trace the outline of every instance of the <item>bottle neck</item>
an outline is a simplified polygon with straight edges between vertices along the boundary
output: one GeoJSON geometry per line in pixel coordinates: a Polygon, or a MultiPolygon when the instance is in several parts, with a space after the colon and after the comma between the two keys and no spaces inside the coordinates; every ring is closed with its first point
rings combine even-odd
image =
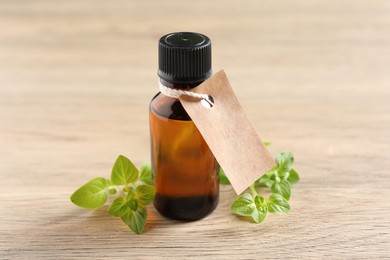
{"type": "Polygon", "coordinates": [[[202,83],[203,81],[196,83],[187,84],[189,83],[171,83],[161,78],[159,79],[162,85],[167,87],[170,88],[175,89],[188,90],[196,87],[202,83]]]}

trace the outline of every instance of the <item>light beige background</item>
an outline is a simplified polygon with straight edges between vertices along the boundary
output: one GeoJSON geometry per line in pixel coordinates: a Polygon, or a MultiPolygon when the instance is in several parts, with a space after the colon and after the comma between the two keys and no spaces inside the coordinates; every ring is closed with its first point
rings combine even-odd
{"type": "Polygon", "coordinates": [[[390,161],[390,2],[383,0],[364,0],[317,1],[312,0],[270,1],[133,1],[73,0],[61,1],[39,0],[2,0],[0,6],[0,259],[84,258],[153,259],[157,258],[248,259],[271,258],[376,258],[390,256],[389,172],[390,161]],[[164,33],[183,30],[203,32],[213,39],[214,70],[224,69],[254,126],[264,139],[272,141],[272,155],[287,149],[294,152],[302,181],[294,188],[291,200],[292,210],[289,215],[269,217],[264,223],[257,225],[240,220],[228,211],[235,194],[230,186],[222,187],[221,200],[216,212],[199,222],[179,223],[162,218],[151,207],[144,235],[135,235],[118,219],[109,216],[105,208],[91,212],[80,209],[70,203],[69,196],[78,187],[95,176],[108,177],[113,163],[119,154],[127,155],[138,165],[149,160],[148,103],[157,90],[157,40],[164,33]]]}

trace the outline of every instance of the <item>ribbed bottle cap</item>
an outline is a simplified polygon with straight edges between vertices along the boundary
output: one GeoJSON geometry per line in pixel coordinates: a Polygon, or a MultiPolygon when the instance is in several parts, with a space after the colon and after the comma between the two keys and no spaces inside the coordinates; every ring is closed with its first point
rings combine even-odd
{"type": "Polygon", "coordinates": [[[188,32],[178,32],[174,33],[168,34],[160,38],[159,43],[159,65],[158,76],[164,80],[174,84],[192,84],[199,83],[210,77],[212,72],[211,67],[211,42],[209,38],[203,34],[188,32]]]}

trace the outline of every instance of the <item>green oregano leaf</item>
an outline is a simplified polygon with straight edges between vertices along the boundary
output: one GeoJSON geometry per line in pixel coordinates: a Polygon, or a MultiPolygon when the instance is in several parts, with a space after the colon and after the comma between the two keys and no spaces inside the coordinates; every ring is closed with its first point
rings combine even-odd
{"type": "Polygon", "coordinates": [[[254,202],[256,206],[257,207],[266,203],[266,202],[263,196],[257,195],[256,194],[254,201],[254,202]]]}
{"type": "Polygon", "coordinates": [[[119,217],[121,217],[129,213],[130,209],[127,205],[126,202],[126,198],[124,197],[119,197],[113,201],[108,211],[111,215],[119,217]]]}
{"type": "Polygon", "coordinates": [[[292,168],[289,173],[289,175],[287,179],[290,183],[292,185],[297,184],[295,183],[299,182],[300,178],[298,173],[297,173],[295,169],[292,168]]]}
{"type": "Polygon", "coordinates": [[[150,163],[146,163],[142,165],[140,169],[140,175],[139,179],[145,184],[152,185],[153,183],[153,177],[151,165],[150,163]]]}
{"type": "Polygon", "coordinates": [[[275,182],[272,186],[271,189],[273,193],[279,194],[284,198],[289,201],[291,193],[291,188],[290,183],[286,180],[282,180],[278,183],[279,182],[275,182]]]}
{"type": "Polygon", "coordinates": [[[288,172],[291,170],[293,162],[294,162],[294,157],[292,153],[287,151],[279,154],[276,156],[275,161],[277,165],[277,168],[278,172],[288,172]]]}
{"type": "Polygon", "coordinates": [[[277,171],[274,171],[274,175],[273,173],[270,177],[270,180],[274,182],[280,182],[280,180],[281,180],[277,171]]]}
{"type": "Polygon", "coordinates": [[[133,190],[131,189],[130,189],[127,191],[128,193],[126,197],[126,200],[130,200],[134,198],[135,198],[135,194],[133,190]]]}
{"type": "Polygon", "coordinates": [[[247,193],[245,193],[240,196],[232,203],[231,207],[231,211],[236,214],[238,215],[245,216],[251,216],[256,207],[254,200],[251,194],[247,193]]]}
{"type": "Polygon", "coordinates": [[[135,198],[140,206],[145,206],[151,203],[153,200],[155,196],[155,190],[154,186],[148,185],[144,184],[146,185],[141,185],[137,187],[134,193],[135,194],[135,198]]]}
{"type": "Polygon", "coordinates": [[[127,200],[126,204],[132,211],[136,211],[137,210],[139,206],[138,201],[134,198],[127,200]]]}
{"type": "Polygon", "coordinates": [[[130,187],[128,186],[124,186],[126,187],[123,187],[123,190],[122,188],[123,192],[128,193],[128,192],[132,192],[134,190],[130,187]]]}
{"type": "Polygon", "coordinates": [[[225,185],[231,184],[230,183],[230,182],[223,170],[221,166],[220,168],[219,173],[219,180],[220,184],[225,185]]]}
{"type": "Polygon", "coordinates": [[[270,145],[273,144],[269,141],[263,141],[263,145],[266,147],[272,146],[270,145]]]}
{"type": "Polygon", "coordinates": [[[267,207],[269,212],[283,214],[288,213],[290,210],[290,206],[287,200],[280,195],[278,194],[272,193],[274,194],[271,194],[266,203],[267,207]]]}
{"type": "Polygon", "coordinates": [[[71,201],[78,206],[83,208],[90,209],[94,209],[100,207],[105,203],[107,199],[107,195],[106,191],[107,187],[106,179],[99,177],[90,181],[84,185],[74,192],[71,196],[71,201]]]}
{"type": "Polygon", "coordinates": [[[135,182],[137,180],[138,176],[138,171],[137,169],[129,159],[124,156],[120,155],[117,159],[113,167],[111,176],[111,180],[113,184],[118,185],[126,185],[129,183],[135,182]]]}
{"type": "Polygon", "coordinates": [[[257,208],[252,212],[251,217],[255,223],[261,223],[266,217],[268,213],[268,210],[267,205],[263,205],[258,208],[257,208]]]}
{"type": "Polygon", "coordinates": [[[145,207],[137,207],[139,208],[135,211],[131,211],[131,209],[128,213],[121,217],[122,221],[127,225],[128,225],[130,229],[134,231],[135,233],[140,234],[144,228],[146,222],[147,216],[147,211],[145,207]]]}
{"type": "Polygon", "coordinates": [[[135,196],[135,193],[133,191],[129,191],[126,197],[126,204],[131,210],[136,211],[138,208],[138,202],[135,196]]]}
{"type": "Polygon", "coordinates": [[[289,176],[289,172],[278,172],[278,174],[279,178],[283,180],[287,180],[289,176]]]}
{"type": "Polygon", "coordinates": [[[256,207],[254,211],[252,212],[251,216],[255,223],[261,223],[266,217],[268,212],[268,208],[265,200],[263,196],[258,195],[257,194],[254,200],[256,207]]]}
{"type": "Polygon", "coordinates": [[[271,187],[274,181],[275,173],[277,173],[277,166],[274,167],[270,169],[270,170],[257,180],[255,182],[255,186],[260,186],[271,187]]]}
{"type": "Polygon", "coordinates": [[[265,174],[257,180],[255,182],[255,186],[260,186],[271,187],[274,181],[270,179],[270,177],[266,174],[265,174]]]}

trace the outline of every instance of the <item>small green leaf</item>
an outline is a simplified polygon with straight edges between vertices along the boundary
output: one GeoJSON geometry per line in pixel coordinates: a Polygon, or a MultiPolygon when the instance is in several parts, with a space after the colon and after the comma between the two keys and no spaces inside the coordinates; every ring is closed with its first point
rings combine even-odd
{"type": "Polygon", "coordinates": [[[266,203],[268,208],[268,211],[274,213],[284,214],[289,212],[290,210],[290,206],[287,200],[280,195],[273,193],[275,194],[271,194],[266,203]]]}
{"type": "Polygon", "coordinates": [[[132,211],[136,211],[137,210],[139,205],[138,204],[137,200],[135,198],[131,198],[133,199],[127,200],[126,204],[132,211]]]}
{"type": "Polygon", "coordinates": [[[225,185],[231,184],[230,183],[230,182],[226,175],[225,174],[222,168],[220,166],[219,175],[220,184],[225,185]]]}
{"type": "Polygon", "coordinates": [[[267,205],[263,196],[257,195],[254,200],[256,207],[257,208],[253,211],[251,216],[255,223],[260,223],[266,218],[268,211],[267,205]]]}
{"type": "Polygon", "coordinates": [[[140,234],[144,228],[146,222],[147,216],[147,211],[145,207],[138,207],[137,211],[130,211],[125,215],[121,217],[122,221],[127,225],[128,225],[130,229],[134,231],[135,233],[140,234]]]}
{"type": "Polygon", "coordinates": [[[257,207],[266,203],[264,197],[260,195],[256,195],[255,200],[254,198],[254,202],[256,206],[257,207]]]}
{"type": "Polygon", "coordinates": [[[272,178],[274,177],[277,168],[276,166],[272,168],[261,177],[257,180],[255,182],[255,186],[262,186],[271,187],[274,181],[272,178]]]}
{"type": "Polygon", "coordinates": [[[270,180],[274,182],[280,182],[280,180],[281,180],[277,171],[274,171],[274,175],[273,173],[270,177],[270,180]]]}
{"type": "Polygon", "coordinates": [[[279,182],[275,182],[272,186],[271,189],[273,193],[279,194],[287,200],[289,200],[291,193],[291,188],[290,183],[286,180],[282,180],[278,183],[279,182]]]}
{"type": "Polygon", "coordinates": [[[255,186],[262,186],[271,187],[274,181],[270,179],[271,178],[267,175],[265,174],[257,180],[255,182],[255,186]]]}
{"type": "Polygon", "coordinates": [[[285,152],[278,154],[275,159],[275,161],[277,165],[278,172],[290,172],[292,165],[294,161],[294,157],[292,153],[290,152],[285,152]]]}
{"type": "Polygon", "coordinates": [[[289,175],[287,179],[290,183],[292,185],[293,185],[299,182],[300,178],[298,173],[297,173],[295,169],[292,168],[289,173],[289,175]]]}
{"type": "Polygon", "coordinates": [[[252,214],[251,216],[254,222],[257,223],[261,223],[266,217],[268,213],[268,210],[267,205],[264,205],[260,207],[255,209],[252,214]]]}
{"type": "Polygon", "coordinates": [[[269,141],[263,141],[263,145],[266,147],[269,147],[272,143],[269,141]]]}
{"type": "Polygon", "coordinates": [[[136,197],[135,198],[135,193],[131,191],[130,191],[127,196],[126,199],[127,200],[126,203],[129,208],[134,211],[136,211],[138,208],[139,204],[136,197]]]}
{"type": "Polygon", "coordinates": [[[106,183],[106,179],[99,177],[90,181],[84,185],[74,192],[71,196],[71,201],[78,206],[83,208],[90,209],[94,209],[104,205],[107,199],[106,187],[107,187],[106,183]]]}
{"type": "Polygon", "coordinates": [[[283,180],[287,180],[289,176],[289,172],[278,172],[278,174],[279,178],[283,180]]]}
{"type": "Polygon", "coordinates": [[[129,183],[131,183],[137,180],[138,176],[138,171],[137,169],[129,159],[124,156],[120,155],[117,159],[113,167],[111,176],[111,180],[113,184],[118,185],[125,185],[129,183]]]}
{"type": "Polygon", "coordinates": [[[135,198],[135,194],[133,190],[131,189],[130,189],[127,191],[128,193],[126,197],[127,200],[131,200],[131,199],[135,198]]]}
{"type": "Polygon", "coordinates": [[[124,187],[123,186],[123,190],[122,188],[123,192],[128,193],[129,192],[133,192],[133,189],[131,187],[128,186],[124,187]]]}
{"type": "Polygon", "coordinates": [[[137,201],[141,206],[145,206],[149,204],[153,201],[155,194],[155,190],[154,186],[148,185],[144,184],[146,185],[141,185],[136,188],[135,193],[135,197],[137,201]]]}
{"type": "Polygon", "coordinates": [[[151,165],[150,163],[146,163],[142,165],[140,169],[140,179],[143,183],[151,185],[153,184],[153,177],[151,165]]]}
{"type": "Polygon", "coordinates": [[[108,211],[109,211],[110,214],[114,216],[121,217],[127,214],[130,210],[128,206],[126,204],[126,198],[124,197],[119,197],[113,201],[108,211]]]}
{"type": "Polygon", "coordinates": [[[232,203],[231,207],[231,211],[234,213],[238,215],[245,216],[251,216],[256,207],[254,200],[251,194],[247,193],[244,193],[244,194],[240,196],[232,203]]]}
{"type": "Polygon", "coordinates": [[[112,188],[113,189],[109,189],[109,194],[112,195],[116,194],[117,190],[116,192],[116,189],[112,188]]]}

